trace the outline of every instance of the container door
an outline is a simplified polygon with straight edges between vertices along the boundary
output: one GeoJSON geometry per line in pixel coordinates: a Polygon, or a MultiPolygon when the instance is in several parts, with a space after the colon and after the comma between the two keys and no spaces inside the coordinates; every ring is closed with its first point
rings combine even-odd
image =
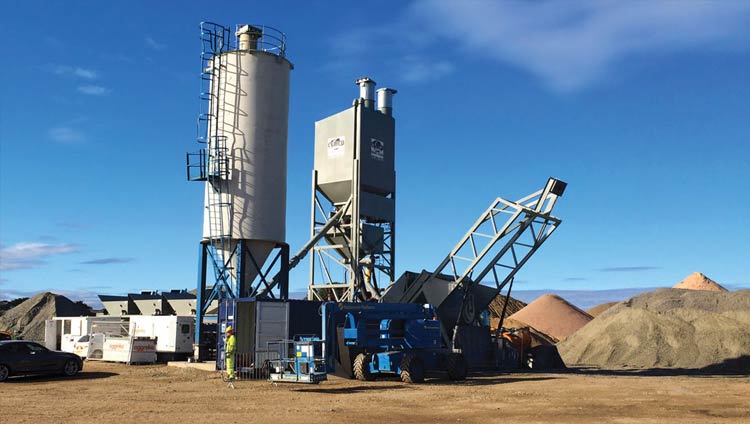
{"type": "MultiPolygon", "coordinates": [[[[258,301],[256,304],[256,345],[255,343],[256,352],[264,352],[269,350],[268,342],[288,339],[288,302],[268,302],[258,301]]],[[[276,350],[272,345],[270,351],[276,350]]]]}
{"type": "Polygon", "coordinates": [[[62,327],[61,346],[60,350],[71,353],[75,352],[74,351],[74,345],[78,337],[76,337],[73,325],[74,324],[72,319],[63,319],[62,322],[62,327]]]}
{"type": "Polygon", "coordinates": [[[58,348],[57,344],[58,341],[57,324],[55,320],[45,320],[45,341],[44,346],[51,350],[57,350],[58,348]]]}
{"type": "Polygon", "coordinates": [[[185,320],[179,320],[178,325],[177,336],[178,340],[176,344],[176,352],[190,352],[192,349],[192,342],[194,338],[194,321],[187,319],[185,320]]]}

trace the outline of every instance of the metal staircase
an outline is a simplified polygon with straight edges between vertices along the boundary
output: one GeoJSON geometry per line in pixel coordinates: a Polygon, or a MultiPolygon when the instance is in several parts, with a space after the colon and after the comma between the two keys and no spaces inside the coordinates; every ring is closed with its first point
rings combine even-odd
{"type": "Polygon", "coordinates": [[[224,106],[220,95],[222,87],[226,82],[222,80],[224,53],[231,49],[231,33],[228,27],[204,21],[201,25],[201,47],[200,109],[197,124],[197,142],[206,146],[196,153],[187,153],[187,176],[189,181],[207,181],[206,197],[208,240],[208,251],[215,273],[216,283],[207,300],[206,305],[223,292],[232,297],[235,289],[231,273],[231,201],[228,197],[228,180],[230,175],[227,140],[227,136],[222,134],[220,126],[223,121],[224,106]]]}

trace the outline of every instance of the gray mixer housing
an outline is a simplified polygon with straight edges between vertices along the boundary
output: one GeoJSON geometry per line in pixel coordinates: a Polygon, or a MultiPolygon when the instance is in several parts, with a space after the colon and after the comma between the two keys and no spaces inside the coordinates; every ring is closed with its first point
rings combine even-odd
{"type": "Polygon", "coordinates": [[[395,194],[395,169],[394,158],[395,122],[394,118],[375,109],[356,105],[315,123],[315,157],[314,168],[317,172],[317,182],[319,189],[326,198],[334,204],[346,202],[353,193],[352,187],[356,176],[356,159],[359,159],[359,191],[359,213],[369,221],[380,222],[393,222],[395,217],[395,200],[386,196],[395,194]]]}

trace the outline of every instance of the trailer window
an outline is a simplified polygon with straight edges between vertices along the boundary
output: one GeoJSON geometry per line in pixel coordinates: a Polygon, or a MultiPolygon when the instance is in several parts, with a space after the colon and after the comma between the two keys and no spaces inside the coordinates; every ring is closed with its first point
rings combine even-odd
{"type": "Polygon", "coordinates": [[[184,334],[188,334],[190,331],[190,326],[187,324],[183,324],[181,327],[181,333],[184,334]]]}
{"type": "Polygon", "coordinates": [[[64,320],[63,323],[63,334],[71,334],[71,321],[69,320],[64,320]]]}

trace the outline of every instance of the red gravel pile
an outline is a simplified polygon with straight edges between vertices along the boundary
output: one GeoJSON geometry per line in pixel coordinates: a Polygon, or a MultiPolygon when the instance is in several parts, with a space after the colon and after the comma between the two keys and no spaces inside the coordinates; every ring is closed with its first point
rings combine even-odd
{"type": "Polygon", "coordinates": [[[598,316],[602,313],[618,303],[620,302],[608,302],[606,303],[600,304],[589,309],[586,312],[593,317],[597,317],[598,316]]]}
{"type": "Polygon", "coordinates": [[[592,316],[578,308],[557,295],[549,294],[545,294],[508,318],[514,322],[519,322],[525,324],[557,341],[563,340],[587,324],[592,320],[592,316]]]}
{"type": "Polygon", "coordinates": [[[726,292],[728,290],[703,274],[698,272],[694,272],[673,287],[678,289],[699,290],[722,292],[726,292]]]}

